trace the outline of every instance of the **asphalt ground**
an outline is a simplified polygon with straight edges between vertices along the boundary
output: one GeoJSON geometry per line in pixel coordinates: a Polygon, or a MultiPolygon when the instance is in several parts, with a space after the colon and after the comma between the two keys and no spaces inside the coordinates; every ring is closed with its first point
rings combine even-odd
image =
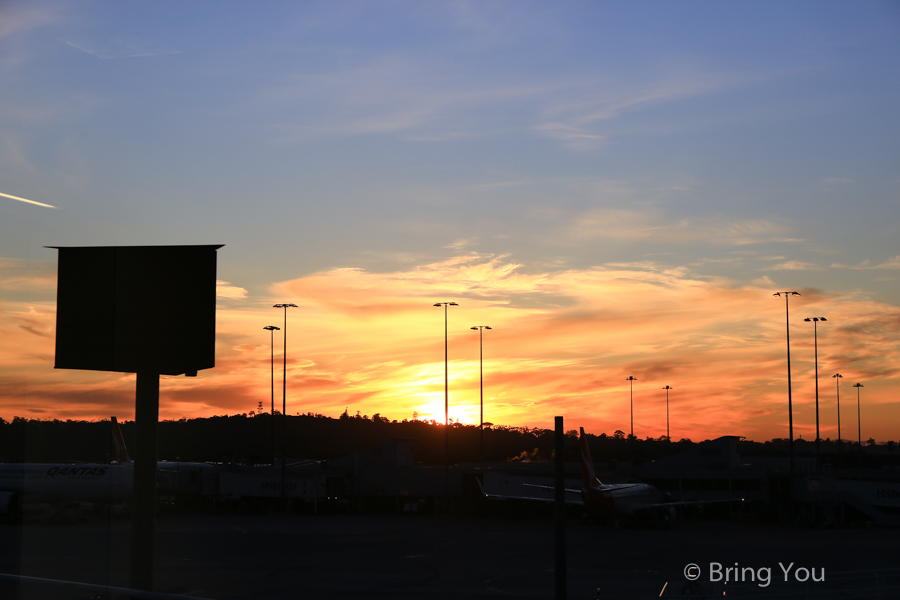
{"type": "MultiPolygon", "coordinates": [[[[163,514],[157,521],[156,590],[218,600],[444,598],[554,598],[554,525],[552,520],[418,515],[265,515],[163,514]]],[[[695,562],[701,569],[700,583],[708,586],[709,564],[771,569],[775,583],[783,577],[778,563],[824,570],[826,582],[838,572],[900,567],[897,529],[814,529],[755,521],[693,520],[677,521],[667,529],[618,529],[572,519],[567,520],[568,598],[657,598],[666,581],[670,592],[685,589],[684,566],[695,562]]],[[[0,572],[128,587],[130,521],[126,519],[91,517],[85,522],[66,525],[0,523],[0,572]]],[[[72,600],[96,597],[83,593],[1,584],[0,596],[3,600],[48,599],[72,600]]]]}

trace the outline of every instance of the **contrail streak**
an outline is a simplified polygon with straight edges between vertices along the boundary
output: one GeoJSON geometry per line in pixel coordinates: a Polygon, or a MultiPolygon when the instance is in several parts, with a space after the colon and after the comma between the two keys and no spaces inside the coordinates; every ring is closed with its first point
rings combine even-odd
{"type": "Polygon", "coordinates": [[[28,203],[39,206],[57,209],[58,207],[51,205],[19,197],[3,193],[0,193],[0,196],[28,203]]]}

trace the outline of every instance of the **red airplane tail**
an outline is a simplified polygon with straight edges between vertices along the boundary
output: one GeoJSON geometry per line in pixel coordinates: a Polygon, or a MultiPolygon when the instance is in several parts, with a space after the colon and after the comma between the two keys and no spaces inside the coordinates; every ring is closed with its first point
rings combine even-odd
{"type": "Polygon", "coordinates": [[[125,445],[124,439],[117,421],[117,417],[113,416],[111,418],[114,453],[113,459],[120,465],[131,464],[132,462],[125,445]]]}
{"type": "Polygon", "coordinates": [[[600,487],[602,485],[595,473],[591,456],[589,450],[583,427],[580,430],[580,440],[582,457],[583,485],[585,489],[592,489],[600,487]]]}

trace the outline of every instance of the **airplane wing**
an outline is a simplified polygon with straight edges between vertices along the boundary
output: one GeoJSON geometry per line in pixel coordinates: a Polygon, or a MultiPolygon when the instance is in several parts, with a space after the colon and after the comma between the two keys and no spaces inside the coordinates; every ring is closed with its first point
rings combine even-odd
{"type": "MultiPolygon", "coordinates": [[[[495,494],[489,494],[484,491],[481,481],[477,480],[481,492],[484,497],[488,499],[499,500],[518,500],[533,501],[547,503],[555,503],[555,498],[523,496],[518,496],[495,494]]],[[[565,500],[565,504],[584,506],[583,500],[579,497],[578,499],[569,499],[565,500]]],[[[552,486],[543,486],[532,484],[523,484],[533,487],[555,490],[552,486]]],[[[565,492],[576,492],[580,494],[580,490],[574,489],[566,489],[565,492]]]]}
{"type": "Polygon", "coordinates": [[[647,504],[645,508],[660,508],[680,506],[693,505],[707,504],[727,502],[743,502],[745,498],[732,498],[730,499],[706,500],[701,500],[681,501],[647,504]]]}
{"type": "MultiPolygon", "coordinates": [[[[522,485],[528,487],[532,487],[540,489],[543,489],[551,491],[555,491],[555,486],[544,485],[536,484],[523,483],[522,485]]],[[[565,492],[570,493],[576,493],[580,494],[581,490],[577,488],[565,488],[565,492]]]]}

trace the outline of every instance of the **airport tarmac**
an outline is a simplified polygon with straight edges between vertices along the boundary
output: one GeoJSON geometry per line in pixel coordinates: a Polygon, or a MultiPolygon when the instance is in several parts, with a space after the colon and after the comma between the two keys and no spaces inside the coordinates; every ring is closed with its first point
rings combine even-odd
{"type": "MultiPolygon", "coordinates": [[[[410,515],[164,515],[157,521],[156,590],[218,600],[440,598],[553,598],[554,532],[552,520],[512,520],[499,518],[410,515]]],[[[668,529],[619,529],[569,519],[567,523],[568,584],[569,598],[656,598],[667,581],[677,592],[685,586],[684,568],[691,562],[701,567],[701,585],[708,579],[709,564],[771,569],[774,583],[783,578],[778,562],[825,572],[825,583],[806,584],[825,588],[832,573],[873,569],[896,569],[900,564],[896,549],[897,531],[886,529],[813,529],[755,521],[695,520],[677,521],[668,529]]],[[[0,572],[128,587],[129,520],[92,517],[87,522],[68,525],[0,523],[0,572]]],[[[18,590],[17,599],[45,598],[80,599],[89,595],[66,592],[45,592],[29,587],[18,590]]],[[[0,597],[14,599],[10,586],[0,588],[0,597]]]]}

